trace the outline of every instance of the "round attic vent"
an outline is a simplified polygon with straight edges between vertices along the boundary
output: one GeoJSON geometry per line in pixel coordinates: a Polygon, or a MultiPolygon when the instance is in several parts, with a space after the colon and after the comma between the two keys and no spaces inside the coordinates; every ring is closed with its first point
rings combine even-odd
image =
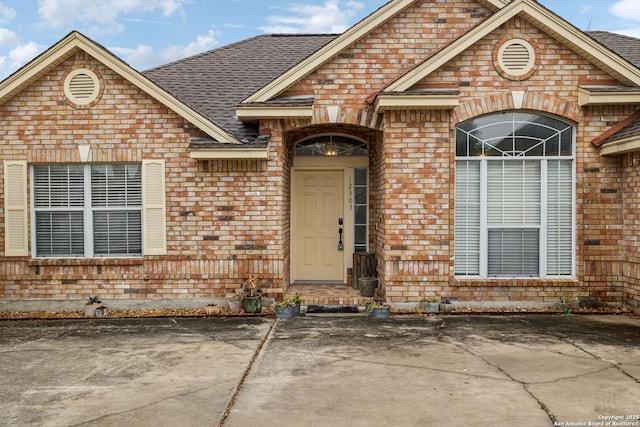
{"type": "Polygon", "coordinates": [[[518,38],[505,41],[499,48],[497,54],[497,61],[496,68],[507,78],[518,80],[529,77],[532,72],[535,71],[535,61],[536,63],[535,51],[532,45],[528,41],[518,38]]]}
{"type": "Polygon", "coordinates": [[[86,106],[94,102],[98,96],[100,91],[100,82],[96,74],[90,70],[82,68],[74,70],[67,75],[64,82],[64,93],[70,102],[77,106],[86,106]]]}

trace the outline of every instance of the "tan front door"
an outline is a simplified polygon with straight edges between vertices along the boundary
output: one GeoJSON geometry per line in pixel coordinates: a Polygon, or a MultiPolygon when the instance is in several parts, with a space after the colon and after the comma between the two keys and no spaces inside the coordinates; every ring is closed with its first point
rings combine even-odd
{"type": "Polygon", "coordinates": [[[339,224],[339,219],[344,217],[343,180],[343,171],[294,171],[292,199],[292,280],[297,281],[344,281],[344,251],[339,250],[339,229],[345,227],[339,224]]]}

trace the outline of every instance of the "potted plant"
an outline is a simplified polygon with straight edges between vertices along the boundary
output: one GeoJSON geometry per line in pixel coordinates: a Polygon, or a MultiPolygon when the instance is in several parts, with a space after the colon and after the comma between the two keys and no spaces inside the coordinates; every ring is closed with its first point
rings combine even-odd
{"type": "Polygon", "coordinates": [[[385,299],[384,292],[380,289],[376,287],[373,297],[371,301],[366,304],[366,311],[367,317],[372,318],[388,318],[390,315],[390,305],[384,303],[385,299]]]}
{"type": "Polygon", "coordinates": [[[558,303],[558,307],[561,311],[562,315],[567,317],[575,315],[571,312],[572,305],[571,302],[571,295],[566,294],[563,292],[558,303]]]}
{"type": "Polygon", "coordinates": [[[220,313],[220,308],[217,304],[213,303],[206,305],[204,309],[206,315],[210,316],[215,315],[220,313]]]}
{"type": "Polygon", "coordinates": [[[367,317],[372,318],[388,318],[390,315],[390,306],[384,303],[377,301],[373,300],[366,304],[366,311],[367,317]]]}
{"type": "Polygon", "coordinates": [[[436,297],[426,297],[421,300],[421,305],[427,313],[435,313],[439,312],[439,307],[440,303],[436,297]]]}
{"type": "Polygon", "coordinates": [[[242,301],[243,299],[243,295],[241,291],[236,292],[236,293],[233,298],[228,301],[229,307],[229,311],[232,313],[237,313],[241,310],[243,305],[242,301]]]}
{"type": "Polygon", "coordinates": [[[244,293],[242,303],[243,308],[246,313],[260,313],[262,309],[262,290],[258,286],[258,280],[255,276],[251,275],[244,283],[244,293]]]}
{"type": "Polygon", "coordinates": [[[85,304],[84,309],[84,316],[87,317],[96,317],[96,310],[99,308],[103,307],[102,302],[100,301],[98,296],[96,295],[97,296],[92,296],[88,298],[88,302],[85,304]]]}
{"type": "Polygon", "coordinates": [[[282,302],[276,303],[275,308],[276,317],[283,318],[289,318],[294,317],[300,315],[300,308],[302,300],[301,295],[297,294],[293,297],[285,297],[282,302]]]}
{"type": "Polygon", "coordinates": [[[440,311],[445,313],[449,313],[453,311],[453,305],[448,298],[443,298],[439,305],[439,309],[440,311]]]}
{"type": "Polygon", "coordinates": [[[363,277],[358,279],[359,283],[359,287],[361,295],[365,297],[373,297],[376,289],[378,285],[378,279],[374,277],[363,277]]]}

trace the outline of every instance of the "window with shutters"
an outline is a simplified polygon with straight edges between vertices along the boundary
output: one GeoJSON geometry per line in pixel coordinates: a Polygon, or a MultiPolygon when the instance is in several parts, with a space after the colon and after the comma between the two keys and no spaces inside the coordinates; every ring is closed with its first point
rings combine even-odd
{"type": "Polygon", "coordinates": [[[32,172],[33,181],[32,191],[34,216],[33,229],[35,240],[35,253],[37,257],[122,257],[142,255],[142,172],[140,164],[41,164],[33,165],[32,172]]]}
{"type": "Polygon", "coordinates": [[[573,126],[552,117],[526,112],[510,112],[482,116],[460,124],[456,129],[455,230],[455,273],[459,276],[504,277],[573,276],[574,242],[574,159],[573,126]]]}

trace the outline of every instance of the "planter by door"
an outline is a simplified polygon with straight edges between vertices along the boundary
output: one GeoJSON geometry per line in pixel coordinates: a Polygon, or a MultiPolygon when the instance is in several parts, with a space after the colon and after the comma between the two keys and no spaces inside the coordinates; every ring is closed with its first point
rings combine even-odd
{"type": "Polygon", "coordinates": [[[294,305],[289,305],[282,307],[276,305],[275,309],[276,317],[283,318],[289,318],[297,316],[300,314],[300,304],[296,304],[294,305]]]}
{"type": "Polygon", "coordinates": [[[262,297],[245,297],[242,301],[243,308],[246,313],[260,313],[262,309],[262,297]]]}
{"type": "Polygon", "coordinates": [[[390,306],[386,306],[384,307],[377,308],[371,309],[368,313],[368,317],[373,318],[388,318],[390,315],[390,306]]]}
{"type": "Polygon", "coordinates": [[[359,278],[359,284],[361,295],[365,297],[373,297],[376,288],[378,284],[378,278],[359,278]]]}
{"type": "Polygon", "coordinates": [[[238,313],[242,308],[242,300],[241,300],[231,299],[233,300],[229,300],[229,311],[232,313],[238,313]]]}
{"type": "Polygon", "coordinates": [[[93,304],[85,304],[84,309],[84,316],[87,317],[96,317],[96,309],[102,307],[102,303],[95,303],[93,304]]]}

